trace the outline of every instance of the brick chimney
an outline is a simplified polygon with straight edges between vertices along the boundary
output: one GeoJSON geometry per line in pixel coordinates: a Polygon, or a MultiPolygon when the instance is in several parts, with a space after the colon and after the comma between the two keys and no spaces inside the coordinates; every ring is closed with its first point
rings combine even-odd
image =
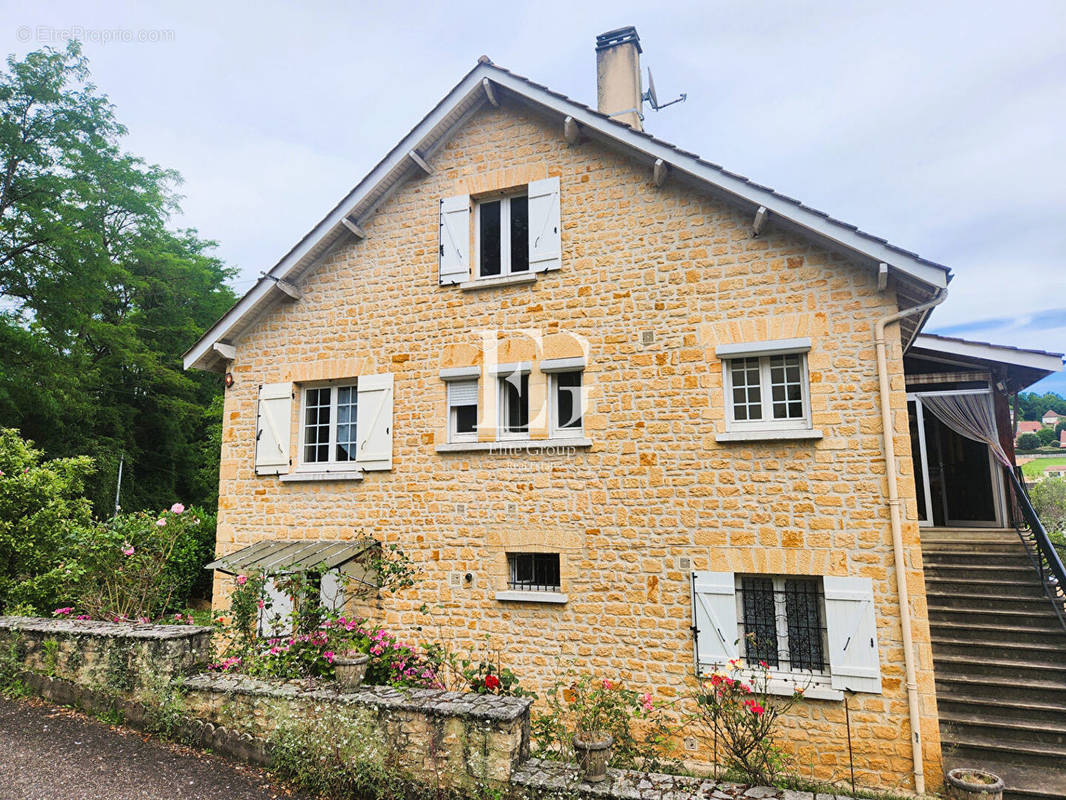
{"type": "Polygon", "coordinates": [[[635,26],[628,26],[601,34],[596,37],[598,111],[642,131],[641,109],[642,97],[640,63],[641,45],[635,26]]]}

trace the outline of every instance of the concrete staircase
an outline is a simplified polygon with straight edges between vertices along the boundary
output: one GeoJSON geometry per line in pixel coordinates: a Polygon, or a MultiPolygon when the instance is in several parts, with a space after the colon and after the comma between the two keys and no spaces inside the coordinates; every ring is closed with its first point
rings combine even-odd
{"type": "Polygon", "coordinates": [[[1016,531],[1010,530],[938,529],[923,532],[922,544],[945,769],[961,766],[987,767],[1005,779],[1008,799],[1066,798],[1066,633],[1054,612],[1016,531]]]}

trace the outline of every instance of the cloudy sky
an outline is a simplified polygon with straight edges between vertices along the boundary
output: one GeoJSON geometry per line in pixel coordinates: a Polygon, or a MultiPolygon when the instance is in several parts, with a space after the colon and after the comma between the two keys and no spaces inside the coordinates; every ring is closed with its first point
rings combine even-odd
{"type": "MultiPolygon", "coordinates": [[[[185,178],[183,223],[218,241],[220,257],[241,270],[235,287],[242,292],[330,209],[485,53],[495,62],[585,102],[595,103],[594,36],[627,23],[637,26],[661,96],[687,92],[688,102],[648,116],[646,128],[663,138],[954,269],[949,301],[936,312],[927,330],[1061,352],[1066,344],[1066,1],[998,2],[718,1],[574,3],[373,2],[319,3],[228,2],[138,3],[0,2],[0,45],[18,55],[75,34],[84,41],[95,82],[111,97],[130,132],[127,147],[145,159],[179,170],[185,178]]],[[[1066,393],[1066,374],[1035,387],[1066,393]]]]}

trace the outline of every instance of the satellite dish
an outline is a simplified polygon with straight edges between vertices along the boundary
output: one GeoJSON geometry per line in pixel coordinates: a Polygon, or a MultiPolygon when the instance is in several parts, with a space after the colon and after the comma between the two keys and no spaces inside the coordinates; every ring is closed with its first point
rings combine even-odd
{"type": "Polygon", "coordinates": [[[652,109],[657,111],[670,105],[680,102],[684,102],[687,98],[687,94],[682,93],[679,98],[666,103],[660,104],[658,98],[656,89],[652,73],[649,67],[648,72],[648,90],[644,92],[641,99],[648,102],[651,105],[652,109]]]}

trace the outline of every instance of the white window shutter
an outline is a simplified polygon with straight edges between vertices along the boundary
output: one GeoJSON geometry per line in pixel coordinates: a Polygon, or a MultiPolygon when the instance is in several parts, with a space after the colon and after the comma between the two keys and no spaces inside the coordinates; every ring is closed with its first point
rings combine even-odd
{"type": "Polygon", "coordinates": [[[693,625],[696,639],[696,664],[698,673],[725,665],[731,660],[738,658],[738,630],[734,572],[699,571],[692,574],[693,625]]]}
{"type": "Polygon", "coordinates": [[[257,412],[255,470],[257,475],[279,475],[288,473],[290,468],[290,435],[292,400],[292,383],[276,383],[260,385],[257,412]]]}
{"type": "Polygon", "coordinates": [[[343,610],[345,600],[344,583],[339,569],[335,569],[322,573],[320,581],[320,597],[323,608],[328,611],[337,612],[343,610]]]}
{"type": "Polygon", "coordinates": [[[529,266],[531,271],[545,271],[559,269],[561,265],[561,226],[560,203],[560,182],[557,176],[528,183],[529,244],[529,266]]]}
{"type": "Polygon", "coordinates": [[[358,398],[357,411],[357,466],[364,470],[388,470],[392,468],[393,383],[393,374],[359,376],[357,383],[358,398]]]}
{"type": "Polygon", "coordinates": [[[836,689],[880,694],[882,690],[876,632],[876,620],[872,580],[864,577],[839,577],[825,576],[823,580],[830,670],[832,687],[836,689]]]}
{"type": "MultiPolygon", "coordinates": [[[[276,578],[270,577],[264,582],[264,593],[268,602],[258,611],[258,634],[263,637],[279,637],[289,635],[292,631],[292,613],[294,606],[292,597],[285,591],[278,587],[276,578]]],[[[284,575],[278,577],[284,580],[284,575]]]]}
{"type": "Polygon", "coordinates": [[[441,285],[455,284],[468,280],[470,275],[470,195],[459,195],[445,198],[440,201],[440,220],[439,281],[441,285]]]}

